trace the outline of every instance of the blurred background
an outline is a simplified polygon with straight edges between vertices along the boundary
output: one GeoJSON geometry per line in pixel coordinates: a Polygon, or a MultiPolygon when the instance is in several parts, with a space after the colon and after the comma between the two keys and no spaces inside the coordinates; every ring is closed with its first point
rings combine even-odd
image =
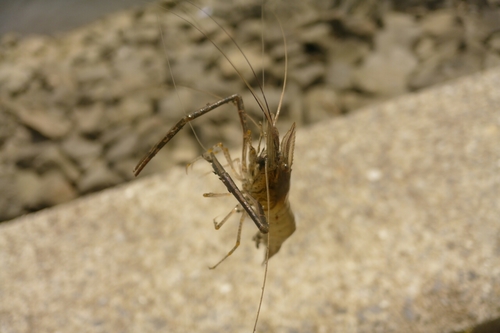
{"type": "MultiPolygon", "coordinates": [[[[302,127],[330,117],[348,115],[361,107],[500,65],[500,1],[360,1],[352,0],[267,2],[264,24],[260,13],[260,1],[202,1],[198,7],[186,2],[164,2],[160,5],[141,0],[103,1],[19,1],[9,0],[0,2],[0,189],[0,221],[4,221],[133,179],[132,170],[138,161],[182,115],[236,92],[243,95],[249,113],[257,122],[262,115],[241,79],[212,42],[219,46],[249,83],[256,86],[257,80],[227,33],[235,37],[257,74],[265,71],[265,93],[271,110],[277,110],[285,71],[285,49],[279,24],[270,12],[274,12],[283,26],[287,42],[288,70],[287,90],[279,123],[282,135],[293,121],[302,127]],[[212,21],[208,14],[217,19],[226,31],[212,21]],[[264,34],[264,56],[261,47],[262,30],[264,34]],[[178,86],[174,90],[172,75],[178,86]]],[[[196,140],[190,128],[183,131],[144,169],[144,174],[162,171],[173,165],[186,164],[195,158],[205,149],[219,142],[231,148],[241,147],[241,129],[234,108],[230,107],[199,118],[193,125],[203,147],[196,140]]]]}
{"type": "Polygon", "coordinates": [[[16,32],[24,34],[53,34],[70,30],[86,24],[90,22],[98,19],[112,12],[151,3],[151,0],[56,0],[45,1],[37,0],[4,0],[0,2],[0,34],[4,34],[10,32],[16,32]]]}

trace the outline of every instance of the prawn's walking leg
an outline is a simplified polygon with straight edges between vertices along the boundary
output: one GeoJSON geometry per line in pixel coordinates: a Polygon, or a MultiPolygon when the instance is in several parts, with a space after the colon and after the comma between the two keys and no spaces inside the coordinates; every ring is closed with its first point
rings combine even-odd
{"type": "Polygon", "coordinates": [[[238,229],[236,242],[234,246],[218,263],[213,266],[209,267],[209,269],[214,269],[226,259],[238,248],[240,244],[242,228],[243,222],[245,218],[246,214],[244,213],[242,213],[240,220],[238,229]]]}
{"type": "MultiPolygon", "coordinates": [[[[241,162],[239,158],[233,159],[232,158],[228,149],[223,145],[224,144],[220,142],[213,146],[214,147],[210,150],[216,154],[221,151],[223,152],[225,158],[228,163],[228,165],[231,169],[231,170],[234,174],[236,179],[243,181],[243,175],[241,175],[239,170],[235,167],[235,162],[237,162],[241,166],[241,162]]],[[[192,161],[186,165],[186,171],[197,162],[202,159],[204,159],[202,155],[201,155],[197,157],[192,161]]],[[[204,196],[212,196],[210,195],[205,195],[204,193],[204,196]]],[[[227,194],[230,195],[230,193],[227,194]]]]}
{"type": "MultiPolygon", "coordinates": [[[[238,213],[241,212],[240,206],[238,205],[237,205],[219,222],[216,221],[216,218],[213,219],[214,227],[216,230],[219,230],[234,213],[238,213]]],[[[230,193],[227,194],[230,195],[230,193]]]]}

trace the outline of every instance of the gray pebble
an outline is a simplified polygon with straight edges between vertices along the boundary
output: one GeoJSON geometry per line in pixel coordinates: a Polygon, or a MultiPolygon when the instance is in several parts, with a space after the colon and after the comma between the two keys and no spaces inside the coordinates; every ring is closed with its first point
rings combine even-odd
{"type": "Polygon", "coordinates": [[[31,164],[36,168],[39,173],[47,173],[49,170],[58,171],[65,175],[64,176],[72,182],[76,182],[80,176],[80,172],[78,168],[61,150],[56,144],[50,143],[40,145],[36,145],[30,146],[37,150],[37,154],[31,164]]]}
{"type": "Polygon", "coordinates": [[[421,29],[417,24],[413,16],[409,14],[390,12],[384,16],[384,29],[375,36],[375,43],[376,51],[384,53],[396,46],[407,51],[411,51],[411,48],[415,41],[421,34],[421,29]]]}
{"type": "Polygon", "coordinates": [[[76,128],[78,132],[84,135],[96,135],[101,132],[106,128],[107,124],[105,120],[104,113],[104,106],[101,104],[94,104],[89,107],[82,107],[76,108],[73,112],[74,121],[76,128]]]}
{"type": "Polygon", "coordinates": [[[440,10],[428,13],[421,21],[420,23],[423,33],[427,34],[434,37],[441,39],[449,38],[451,36],[456,36],[459,25],[458,19],[456,15],[453,10],[449,9],[440,10]]]}
{"type": "Polygon", "coordinates": [[[54,171],[49,171],[41,176],[41,183],[39,188],[41,200],[44,206],[51,206],[66,202],[71,200],[77,197],[77,192],[64,176],[60,172],[54,171]]]}
{"type": "Polygon", "coordinates": [[[490,49],[498,53],[500,53],[500,31],[495,33],[489,38],[488,42],[488,46],[490,47],[490,49]]]}
{"type": "Polygon", "coordinates": [[[132,132],[133,133],[126,133],[124,136],[117,138],[109,148],[106,154],[106,159],[110,162],[116,162],[120,160],[125,159],[133,155],[137,149],[138,141],[138,135],[132,132]]]}
{"type": "Polygon", "coordinates": [[[340,102],[336,92],[333,88],[329,87],[316,87],[309,90],[305,96],[305,110],[307,119],[307,123],[313,123],[321,121],[329,118],[336,114],[337,115],[341,113],[340,106],[340,102]]]}
{"type": "Polygon", "coordinates": [[[15,198],[20,202],[23,207],[30,209],[41,208],[44,199],[43,197],[43,193],[41,190],[42,184],[42,180],[40,176],[36,173],[31,170],[18,170],[15,175],[15,198]]]}
{"type": "Polygon", "coordinates": [[[326,70],[326,74],[325,81],[332,89],[341,90],[345,89],[352,88],[353,74],[353,68],[350,64],[345,61],[340,60],[338,61],[333,60],[335,61],[330,62],[326,70]]]}
{"type": "Polygon", "coordinates": [[[355,71],[354,80],[356,85],[362,90],[367,92],[384,96],[393,96],[407,92],[408,81],[410,73],[417,67],[417,61],[414,55],[402,48],[395,46],[393,48],[382,53],[378,52],[372,54],[367,57],[362,65],[355,71]]]}
{"type": "Polygon", "coordinates": [[[341,40],[335,40],[335,39],[330,42],[329,53],[331,54],[330,59],[333,59],[335,61],[342,61],[353,65],[357,63],[367,56],[370,52],[370,46],[365,42],[353,39],[341,40]]]}
{"type": "Polygon", "coordinates": [[[116,185],[122,182],[122,179],[117,174],[110,170],[106,164],[102,161],[96,160],[89,166],[84,174],[79,181],[77,185],[78,189],[81,193],[86,193],[104,189],[105,188],[116,185]]]}
{"type": "Polygon", "coordinates": [[[31,69],[25,67],[17,66],[15,67],[6,63],[0,66],[0,89],[5,91],[9,93],[18,93],[22,91],[27,89],[33,74],[31,69]]]}
{"type": "Polygon", "coordinates": [[[89,165],[101,155],[102,151],[102,146],[98,142],[89,140],[77,135],[73,135],[62,143],[61,147],[64,153],[77,163],[79,167],[83,170],[87,169],[89,165]]]}
{"type": "Polygon", "coordinates": [[[320,80],[323,76],[325,72],[325,67],[320,63],[312,63],[309,65],[301,68],[297,68],[292,72],[290,74],[290,79],[298,83],[300,87],[304,89],[308,87],[316,81],[320,80]]]}
{"type": "Polygon", "coordinates": [[[70,130],[72,125],[71,121],[66,118],[64,113],[56,109],[42,109],[44,108],[30,109],[20,107],[18,110],[18,115],[21,122],[28,127],[33,129],[49,139],[57,139],[66,135],[70,130]]]}
{"type": "Polygon", "coordinates": [[[491,52],[490,52],[485,56],[484,65],[487,68],[491,68],[495,67],[500,66],[500,54],[491,52]]]}
{"type": "MultiPolygon", "coordinates": [[[[2,221],[14,218],[26,212],[25,204],[23,195],[18,193],[18,185],[22,185],[24,182],[20,179],[25,175],[19,175],[15,169],[12,167],[10,171],[4,170],[0,171],[0,186],[1,190],[0,201],[0,220],[2,221]]],[[[30,198],[30,193],[26,193],[29,201],[35,201],[30,198]]]]}

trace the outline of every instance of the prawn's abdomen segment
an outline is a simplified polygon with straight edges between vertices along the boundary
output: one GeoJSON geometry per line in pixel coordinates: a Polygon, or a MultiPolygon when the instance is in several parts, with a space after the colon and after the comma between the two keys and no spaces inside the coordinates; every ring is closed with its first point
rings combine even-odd
{"type": "Polygon", "coordinates": [[[295,218],[290,206],[288,199],[282,201],[282,203],[275,206],[270,212],[270,216],[267,217],[270,225],[270,230],[268,234],[263,234],[259,231],[254,238],[256,242],[257,248],[261,242],[262,243],[269,246],[269,259],[279,251],[283,243],[293,234],[296,229],[295,218]]]}
{"type": "Polygon", "coordinates": [[[288,200],[288,194],[290,187],[291,170],[286,164],[281,164],[273,170],[267,170],[268,175],[267,179],[270,197],[268,201],[266,183],[265,168],[262,168],[257,179],[249,189],[259,189],[258,193],[254,191],[249,191],[249,194],[261,203],[265,215],[269,225],[269,233],[264,234],[259,231],[254,238],[258,247],[261,243],[269,247],[269,255],[268,259],[278,252],[283,244],[294,232],[296,228],[295,219],[288,200]],[[256,186],[258,182],[260,186],[256,186]]]}

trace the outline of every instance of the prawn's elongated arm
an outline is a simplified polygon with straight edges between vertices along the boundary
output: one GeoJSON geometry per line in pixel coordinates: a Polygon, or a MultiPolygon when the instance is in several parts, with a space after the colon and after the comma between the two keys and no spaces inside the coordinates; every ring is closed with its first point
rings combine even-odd
{"type": "MultiPolygon", "coordinates": [[[[238,113],[244,134],[243,137],[243,141],[244,147],[247,143],[248,139],[246,134],[248,130],[246,120],[246,114],[244,110],[243,101],[239,94],[233,94],[214,103],[209,104],[204,107],[185,116],[178,121],[156,145],[152,147],[150,151],[141,159],[134,169],[133,172],[136,177],[139,175],[142,170],[157,153],[188,123],[201,116],[227,103],[232,102],[237,106],[238,113]]],[[[246,171],[246,165],[244,163],[242,168],[246,171]]]]}
{"type": "Polygon", "coordinates": [[[269,225],[264,213],[262,206],[259,202],[255,200],[255,204],[257,211],[256,213],[250,204],[239,189],[230,176],[225,170],[218,160],[212,151],[207,153],[203,154],[203,158],[211,164],[214,170],[214,173],[219,176],[220,179],[224,184],[228,190],[237,200],[246,212],[258,227],[261,233],[266,234],[269,232],[269,225]]]}

